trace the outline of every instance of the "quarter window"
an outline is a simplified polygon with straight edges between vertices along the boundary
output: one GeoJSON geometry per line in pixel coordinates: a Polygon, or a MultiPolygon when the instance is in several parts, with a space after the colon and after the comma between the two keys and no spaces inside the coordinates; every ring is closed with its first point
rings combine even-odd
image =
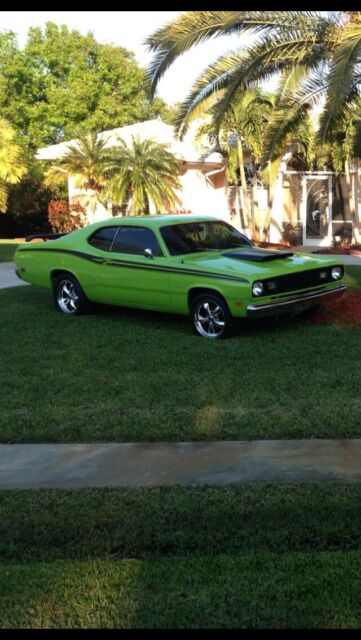
{"type": "Polygon", "coordinates": [[[89,244],[97,248],[105,251],[109,251],[117,230],[117,227],[106,227],[100,229],[93,234],[89,240],[89,244]]]}
{"type": "Polygon", "coordinates": [[[163,255],[157,240],[152,230],[142,227],[134,227],[126,225],[119,227],[117,234],[112,247],[112,252],[126,253],[130,254],[143,255],[146,248],[151,249],[154,256],[161,256],[163,255]]]}

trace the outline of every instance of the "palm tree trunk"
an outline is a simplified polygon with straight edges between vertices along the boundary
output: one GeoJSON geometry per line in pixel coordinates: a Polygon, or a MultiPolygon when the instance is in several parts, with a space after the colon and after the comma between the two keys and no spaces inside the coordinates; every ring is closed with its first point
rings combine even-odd
{"type": "Polygon", "coordinates": [[[267,213],[263,220],[263,225],[261,237],[265,242],[267,239],[267,235],[269,231],[272,219],[277,219],[279,213],[282,209],[283,203],[282,189],[283,183],[283,174],[280,170],[280,158],[277,161],[273,163],[273,170],[272,170],[269,162],[268,202],[267,213]]]}
{"type": "Polygon", "coordinates": [[[144,211],[145,215],[149,215],[150,213],[150,204],[148,196],[146,194],[145,199],[146,197],[145,207],[144,211]]]}
{"type": "Polygon", "coordinates": [[[356,242],[360,244],[361,237],[359,224],[360,224],[358,213],[356,210],[356,207],[350,170],[349,156],[346,156],[345,163],[345,174],[347,194],[348,201],[351,220],[352,220],[353,224],[354,233],[356,242]]]}
{"type": "Polygon", "coordinates": [[[132,188],[130,188],[130,202],[131,206],[130,211],[130,215],[132,216],[136,215],[136,211],[134,193],[134,189],[132,188]]]}
{"type": "Polygon", "coordinates": [[[241,139],[239,134],[237,138],[238,160],[239,168],[240,172],[241,190],[242,202],[242,206],[246,228],[249,226],[250,202],[245,173],[243,147],[241,139]]]}

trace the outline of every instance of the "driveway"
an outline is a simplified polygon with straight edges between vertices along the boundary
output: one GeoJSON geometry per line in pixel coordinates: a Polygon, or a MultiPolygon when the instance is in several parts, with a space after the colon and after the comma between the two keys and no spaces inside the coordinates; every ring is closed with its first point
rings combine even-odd
{"type": "Polygon", "coordinates": [[[339,257],[341,258],[343,262],[346,266],[348,265],[361,266],[361,256],[357,255],[340,255],[339,257]]]}
{"type": "Polygon", "coordinates": [[[18,286],[28,284],[18,278],[15,272],[14,262],[2,262],[0,265],[0,289],[18,286]]]}

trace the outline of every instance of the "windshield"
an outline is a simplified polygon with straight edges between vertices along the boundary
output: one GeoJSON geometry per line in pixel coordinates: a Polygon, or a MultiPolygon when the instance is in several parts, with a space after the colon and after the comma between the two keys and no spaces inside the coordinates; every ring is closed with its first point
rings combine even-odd
{"type": "Polygon", "coordinates": [[[205,222],[188,223],[163,227],[160,231],[170,255],[179,255],[210,250],[223,250],[253,245],[249,240],[237,230],[226,222],[218,221],[207,221],[205,222]]]}

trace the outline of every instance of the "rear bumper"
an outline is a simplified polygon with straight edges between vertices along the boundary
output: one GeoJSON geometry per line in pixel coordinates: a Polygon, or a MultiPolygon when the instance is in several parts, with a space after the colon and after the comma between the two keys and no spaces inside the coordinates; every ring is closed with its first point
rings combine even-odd
{"type": "Polygon", "coordinates": [[[254,304],[247,305],[247,317],[258,318],[279,315],[286,313],[293,313],[301,311],[323,302],[341,297],[346,290],[346,286],[342,284],[332,289],[301,294],[299,294],[291,298],[264,303],[254,304]]]}

